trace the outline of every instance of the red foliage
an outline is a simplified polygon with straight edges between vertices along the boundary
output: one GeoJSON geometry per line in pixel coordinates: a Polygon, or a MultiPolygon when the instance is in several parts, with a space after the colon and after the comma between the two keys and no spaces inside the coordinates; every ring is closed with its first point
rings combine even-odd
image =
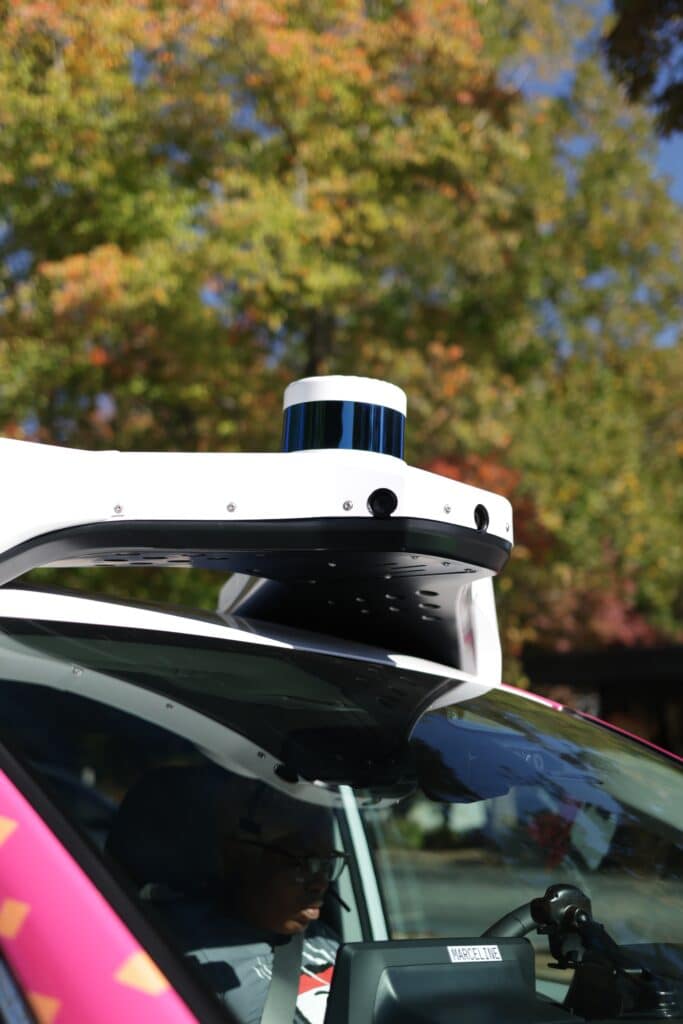
{"type": "Polygon", "coordinates": [[[606,579],[603,572],[601,580],[592,587],[573,588],[569,587],[547,592],[544,606],[539,610],[534,619],[538,644],[562,653],[578,648],[589,649],[613,646],[645,646],[659,643],[664,638],[635,607],[636,587],[635,582],[614,577],[606,579]]]}
{"type": "Polygon", "coordinates": [[[557,868],[561,863],[570,846],[570,837],[572,822],[566,819],[559,814],[549,811],[540,811],[531,820],[528,827],[529,834],[545,853],[545,868],[557,868]]]}
{"type": "Polygon", "coordinates": [[[494,459],[471,452],[457,462],[442,458],[438,458],[424,467],[429,471],[504,495],[512,502],[514,510],[515,543],[528,548],[533,554],[534,561],[544,562],[552,551],[555,539],[539,521],[535,504],[529,496],[521,492],[519,487],[521,478],[520,472],[494,459]]]}

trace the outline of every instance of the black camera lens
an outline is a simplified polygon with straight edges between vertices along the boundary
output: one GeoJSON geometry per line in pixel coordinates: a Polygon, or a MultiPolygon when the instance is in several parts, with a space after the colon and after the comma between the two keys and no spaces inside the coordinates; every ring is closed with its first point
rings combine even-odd
{"type": "Polygon", "coordinates": [[[386,488],[379,488],[371,493],[368,499],[367,505],[370,512],[374,517],[384,519],[389,518],[397,508],[398,502],[396,494],[392,491],[386,488]]]}
{"type": "Polygon", "coordinates": [[[478,504],[474,511],[474,517],[476,529],[481,532],[486,532],[489,525],[489,515],[485,506],[478,504]]]}

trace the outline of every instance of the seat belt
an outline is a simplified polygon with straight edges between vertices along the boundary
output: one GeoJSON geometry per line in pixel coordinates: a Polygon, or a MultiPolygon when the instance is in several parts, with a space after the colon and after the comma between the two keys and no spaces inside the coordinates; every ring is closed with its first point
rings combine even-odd
{"type": "Polygon", "coordinates": [[[303,956],[304,932],[297,933],[287,942],[275,946],[272,967],[272,976],[261,1019],[261,1024],[293,1024],[299,988],[299,981],[303,956]]]}

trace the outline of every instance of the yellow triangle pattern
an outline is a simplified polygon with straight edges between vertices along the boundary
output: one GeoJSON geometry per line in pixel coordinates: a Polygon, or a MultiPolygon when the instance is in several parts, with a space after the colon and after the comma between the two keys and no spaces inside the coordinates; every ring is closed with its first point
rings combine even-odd
{"type": "Polygon", "coordinates": [[[61,1005],[60,999],[32,992],[27,993],[28,1002],[39,1024],[53,1024],[61,1005]]]}
{"type": "Polygon", "coordinates": [[[169,982],[153,961],[144,951],[140,950],[129,957],[115,973],[116,980],[123,984],[153,996],[158,996],[169,989],[169,982]]]}
{"type": "Polygon", "coordinates": [[[11,836],[18,826],[16,821],[0,815],[0,847],[11,836]]]}
{"type": "Polygon", "coordinates": [[[11,899],[5,899],[0,906],[0,937],[7,939],[14,939],[21,929],[30,909],[30,905],[23,902],[11,899]]]}

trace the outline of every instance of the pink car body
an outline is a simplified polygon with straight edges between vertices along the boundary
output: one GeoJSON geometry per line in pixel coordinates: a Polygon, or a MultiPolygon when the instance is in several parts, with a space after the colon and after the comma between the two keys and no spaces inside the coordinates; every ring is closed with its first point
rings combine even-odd
{"type": "Polygon", "coordinates": [[[39,1024],[122,1024],[143,1024],[152,1020],[161,1024],[191,1024],[195,1019],[162,972],[129,931],[107,901],[4,772],[0,777],[0,946],[39,1024]]]}

